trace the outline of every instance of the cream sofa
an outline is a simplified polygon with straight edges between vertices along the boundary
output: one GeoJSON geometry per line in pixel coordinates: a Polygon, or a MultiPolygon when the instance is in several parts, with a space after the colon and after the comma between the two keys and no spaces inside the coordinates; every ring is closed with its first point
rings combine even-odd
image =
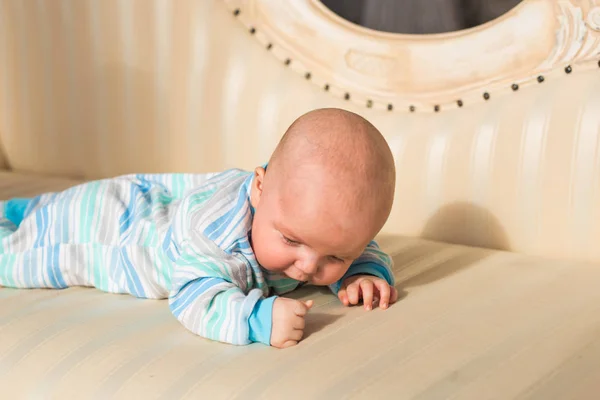
{"type": "Polygon", "coordinates": [[[390,219],[377,239],[393,257],[401,300],[387,311],[343,307],[326,289],[304,288],[292,297],[316,300],[308,319],[307,336],[298,346],[282,351],[260,345],[239,347],[210,342],[186,332],[170,313],[165,302],[105,294],[91,288],[73,288],[60,291],[0,289],[0,385],[2,398],[119,399],[321,398],[468,399],[600,399],[600,0],[527,0],[499,19],[471,30],[431,36],[397,35],[366,30],[339,19],[316,0],[154,0],[79,0],[45,1],[0,0],[0,140],[1,148],[0,199],[63,189],[82,181],[133,172],[209,172],[232,167],[251,168],[265,161],[288,125],[304,111],[325,106],[342,107],[364,115],[383,131],[396,157],[398,176],[396,200],[390,219]]]}

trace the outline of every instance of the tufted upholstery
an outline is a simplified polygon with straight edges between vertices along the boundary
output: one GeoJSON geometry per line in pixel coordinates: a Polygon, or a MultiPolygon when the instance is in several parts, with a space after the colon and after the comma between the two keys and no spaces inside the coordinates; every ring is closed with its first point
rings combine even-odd
{"type": "Polygon", "coordinates": [[[482,392],[495,397],[583,398],[598,391],[597,295],[600,231],[600,0],[527,0],[501,18],[471,30],[441,35],[415,36],[378,33],[343,22],[315,0],[284,1],[274,0],[76,0],[38,1],[0,0],[0,168],[0,199],[66,188],[81,181],[134,172],[209,172],[232,167],[251,168],[265,162],[288,125],[302,113],[317,107],[342,107],[366,116],[383,132],[394,154],[398,173],[395,205],[381,236],[385,248],[393,253],[401,289],[406,289],[407,299],[385,313],[364,315],[355,309],[340,309],[334,299],[319,291],[298,294],[317,299],[315,326],[305,345],[286,353],[298,358],[290,366],[285,356],[254,347],[233,350],[185,336],[159,305],[72,289],[57,293],[0,290],[0,387],[10,387],[17,396],[33,377],[41,384],[30,392],[41,397],[44,389],[68,399],[87,389],[131,399],[134,393],[200,396],[226,386],[233,393],[253,393],[275,398],[290,394],[289,387],[303,388],[307,378],[325,393],[361,395],[396,391],[406,398],[482,398],[482,392]],[[239,362],[240,368],[269,371],[281,381],[257,373],[228,387],[229,366],[239,362]],[[152,328],[142,341],[130,339],[138,320],[152,328]],[[357,330],[377,349],[358,340],[357,330]],[[352,364],[369,357],[368,368],[352,364]],[[313,363],[317,354],[329,354],[326,359],[313,363]],[[344,366],[337,376],[331,369],[344,366]]]}
{"type": "MultiPolygon", "coordinates": [[[[395,154],[398,171],[397,201],[384,232],[518,251],[527,254],[600,261],[600,179],[600,70],[597,56],[575,61],[571,74],[564,73],[564,59],[549,67],[539,61],[540,53],[525,54],[522,48],[509,49],[511,62],[492,71],[503,78],[483,80],[487,86],[470,89],[463,84],[451,98],[460,97],[463,107],[446,101],[449,95],[437,82],[431,90],[420,73],[399,70],[417,83],[392,86],[391,97],[378,99],[370,108],[360,98],[373,93],[373,79],[354,82],[347,100],[334,71],[316,66],[308,80],[301,56],[282,46],[304,46],[315,37],[299,28],[295,43],[268,37],[276,31],[260,19],[260,12],[277,12],[284,3],[197,1],[160,2],[64,1],[55,7],[43,2],[0,1],[0,5],[0,41],[6,62],[1,64],[0,135],[7,163],[15,170],[89,179],[133,172],[188,171],[204,172],[233,167],[251,168],[265,161],[288,125],[300,114],[312,108],[327,106],[343,107],[364,115],[383,131],[395,154]],[[518,66],[542,65],[527,75],[518,66]],[[318,79],[331,81],[331,90],[323,91],[318,79]],[[417,112],[402,109],[414,99],[417,112]],[[512,91],[509,82],[519,81],[520,91],[512,91]],[[397,106],[390,113],[385,106],[393,100],[397,106]],[[268,51],[263,44],[269,40],[276,45],[268,51]],[[419,89],[429,96],[425,100],[417,98],[419,89]],[[536,82],[537,73],[544,75],[544,83],[536,82]],[[515,67],[514,77],[505,70],[515,67]],[[230,10],[241,9],[237,18],[230,10]],[[248,25],[262,31],[249,32],[248,25]],[[287,68],[282,59],[292,59],[287,68]],[[439,113],[433,109],[439,100],[439,113]]],[[[512,20],[532,17],[522,5],[492,26],[435,41],[449,47],[453,42],[475,60],[474,56],[467,45],[492,31],[497,35],[506,34],[512,20]]],[[[540,12],[538,18],[549,18],[547,2],[532,1],[529,6],[540,12]]],[[[390,58],[402,49],[425,48],[425,43],[400,41],[390,58]]],[[[600,48],[599,35],[593,34],[589,45],[600,48]]],[[[366,35],[359,28],[345,29],[355,36],[366,35]]],[[[340,73],[347,78],[348,73],[340,66],[340,73]]],[[[483,53],[483,59],[498,60],[483,53]]],[[[552,43],[544,43],[548,53],[552,43]]],[[[336,20],[325,20],[335,27],[336,20]]]]}

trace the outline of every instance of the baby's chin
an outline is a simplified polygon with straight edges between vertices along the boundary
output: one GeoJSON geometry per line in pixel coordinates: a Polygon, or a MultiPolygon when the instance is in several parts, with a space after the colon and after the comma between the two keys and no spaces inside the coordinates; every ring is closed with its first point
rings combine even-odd
{"type": "Polygon", "coordinates": [[[315,281],[305,276],[300,276],[300,273],[296,274],[293,267],[289,266],[271,265],[267,263],[263,264],[259,262],[261,268],[274,274],[279,274],[287,278],[292,279],[299,282],[308,283],[315,285],[322,286],[327,286],[332,284],[337,281],[330,282],[326,281],[315,281]]]}
{"type": "Polygon", "coordinates": [[[286,277],[287,278],[295,280],[301,282],[308,282],[309,280],[308,278],[304,276],[300,276],[299,274],[294,274],[293,271],[290,274],[290,268],[288,267],[275,266],[263,265],[261,264],[262,267],[268,271],[273,273],[277,273],[286,277]]]}

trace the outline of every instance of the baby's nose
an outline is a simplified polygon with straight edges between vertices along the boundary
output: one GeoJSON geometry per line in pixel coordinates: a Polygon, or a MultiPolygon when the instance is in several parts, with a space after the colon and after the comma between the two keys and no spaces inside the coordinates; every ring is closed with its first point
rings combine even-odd
{"type": "Polygon", "coordinates": [[[305,274],[310,275],[314,275],[316,272],[318,268],[318,259],[312,258],[313,257],[308,257],[304,259],[299,263],[299,269],[301,269],[305,274]]]}

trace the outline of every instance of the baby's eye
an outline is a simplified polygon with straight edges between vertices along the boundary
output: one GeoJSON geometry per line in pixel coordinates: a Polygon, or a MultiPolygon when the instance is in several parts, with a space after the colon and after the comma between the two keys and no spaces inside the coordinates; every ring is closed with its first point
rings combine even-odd
{"type": "Polygon", "coordinates": [[[290,239],[282,235],[282,237],[285,243],[289,245],[299,245],[300,243],[296,241],[290,239]]]}
{"type": "Polygon", "coordinates": [[[333,262],[339,263],[343,263],[346,262],[342,259],[338,257],[334,256],[329,256],[330,260],[333,262]]]}

